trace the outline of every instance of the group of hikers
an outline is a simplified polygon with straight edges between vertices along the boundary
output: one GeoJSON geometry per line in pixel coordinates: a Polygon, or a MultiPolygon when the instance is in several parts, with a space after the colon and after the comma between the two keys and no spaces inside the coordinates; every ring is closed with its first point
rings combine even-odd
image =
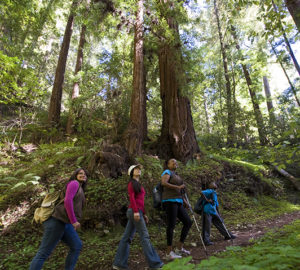
{"type": "MultiPolygon", "coordinates": [[[[30,265],[30,270],[36,270],[41,269],[45,261],[59,242],[61,240],[69,246],[69,251],[65,263],[65,269],[68,270],[74,269],[82,247],[82,243],[76,231],[80,228],[80,219],[82,215],[82,209],[85,202],[85,197],[84,193],[87,182],[87,172],[83,169],[79,168],[72,175],[67,183],[63,202],[55,206],[53,214],[47,220],[43,222],[44,231],[42,240],[38,250],[30,265]]],[[[175,172],[178,166],[176,160],[172,158],[165,162],[165,169],[162,174],[161,183],[163,187],[162,198],[162,204],[166,214],[166,221],[167,225],[166,232],[167,243],[166,260],[172,260],[187,255],[192,253],[184,247],[184,242],[192,225],[192,221],[187,211],[189,203],[183,195],[185,191],[184,180],[175,172]],[[178,245],[173,246],[173,235],[177,219],[183,224],[178,245]]],[[[123,269],[128,269],[128,262],[130,245],[136,231],[138,232],[143,251],[150,269],[162,269],[164,264],[151,243],[147,228],[148,218],[146,214],[144,205],[145,191],[140,181],[142,166],[138,164],[130,166],[128,170],[129,180],[128,187],[129,205],[126,213],[128,221],[121,240],[119,243],[113,263],[112,268],[116,270],[123,269]]],[[[202,219],[202,236],[204,245],[210,245],[214,244],[210,240],[210,233],[211,223],[213,223],[226,240],[237,237],[227,230],[220,216],[218,206],[219,206],[216,191],[217,185],[214,182],[209,184],[208,189],[202,191],[201,195],[204,200],[202,219]]]]}

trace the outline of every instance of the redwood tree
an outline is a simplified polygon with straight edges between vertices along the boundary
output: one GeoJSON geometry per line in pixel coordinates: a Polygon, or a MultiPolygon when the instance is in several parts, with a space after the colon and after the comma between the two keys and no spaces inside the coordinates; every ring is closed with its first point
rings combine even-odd
{"type": "Polygon", "coordinates": [[[170,32],[172,33],[174,40],[170,40],[164,36],[161,37],[159,52],[160,91],[162,102],[162,113],[163,119],[162,123],[161,136],[159,142],[159,151],[162,157],[174,157],[185,162],[192,157],[194,153],[198,152],[199,148],[196,139],[191,112],[190,102],[187,96],[183,96],[183,89],[185,81],[184,76],[184,72],[182,66],[183,62],[181,49],[181,45],[177,23],[170,11],[174,9],[174,1],[170,0],[161,0],[160,3],[162,19],[166,20],[170,32]]]}
{"type": "MultiPolygon", "coordinates": [[[[80,90],[78,81],[76,81],[73,86],[72,92],[71,103],[67,125],[66,131],[68,135],[73,133],[74,118],[75,114],[74,109],[74,102],[79,96],[79,90],[80,90]]],[[[80,38],[78,47],[76,64],[74,73],[75,77],[82,68],[83,58],[83,51],[84,45],[86,41],[85,37],[86,29],[86,25],[84,24],[83,23],[80,34],[80,38]]]]}
{"type": "Polygon", "coordinates": [[[133,88],[132,92],[131,101],[130,122],[124,135],[125,139],[125,147],[130,155],[133,156],[141,153],[143,140],[145,136],[147,128],[146,109],[146,89],[145,80],[144,53],[144,31],[143,27],[144,5],[144,0],[137,0],[138,7],[137,12],[135,25],[134,48],[134,57],[133,80],[133,88]]]}
{"type": "Polygon", "coordinates": [[[300,0],[285,0],[286,5],[291,15],[292,16],[298,30],[299,32],[300,30],[300,0]]]}
{"type": "Polygon", "coordinates": [[[214,7],[218,30],[220,45],[222,55],[223,63],[224,73],[226,84],[226,94],[227,116],[227,143],[229,146],[233,146],[234,142],[235,132],[235,125],[234,108],[232,108],[232,94],[231,85],[228,67],[228,60],[227,55],[224,44],[223,37],[221,29],[219,14],[218,4],[216,0],[214,0],[214,7]]]}
{"type": "MultiPolygon", "coordinates": [[[[255,118],[257,125],[259,136],[259,138],[261,145],[266,145],[267,143],[266,131],[265,128],[261,111],[260,112],[259,102],[256,95],[255,89],[252,82],[249,71],[246,65],[242,62],[242,69],[245,77],[249,92],[253,107],[255,118]]],[[[241,60],[245,60],[244,59],[238,40],[235,27],[231,25],[231,30],[236,46],[237,49],[239,53],[241,60]]]]}
{"type": "Polygon", "coordinates": [[[74,13],[76,7],[78,2],[77,0],[74,0],[72,4],[70,13],[65,30],[58,61],[56,69],[54,83],[51,96],[49,109],[48,116],[48,120],[50,124],[58,124],[60,120],[61,106],[62,94],[64,78],[65,71],[69,48],[73,29],[74,13]]]}
{"type": "MultiPolygon", "coordinates": [[[[300,66],[295,56],[292,48],[288,39],[282,23],[280,11],[279,12],[278,8],[275,3],[274,0],[272,0],[272,4],[275,12],[276,12],[278,19],[281,31],[286,45],[288,51],[296,69],[300,77],[300,66]]],[[[296,16],[300,16],[299,14],[296,16]]]]}
{"type": "Polygon", "coordinates": [[[269,114],[270,126],[272,127],[274,125],[275,121],[275,117],[273,104],[271,94],[270,88],[268,80],[269,79],[265,76],[263,76],[263,80],[265,93],[266,97],[267,106],[269,114]]]}

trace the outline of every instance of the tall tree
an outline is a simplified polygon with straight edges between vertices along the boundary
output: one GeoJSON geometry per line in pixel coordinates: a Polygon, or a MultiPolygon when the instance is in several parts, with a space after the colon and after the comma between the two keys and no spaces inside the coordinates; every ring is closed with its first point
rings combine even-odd
{"type": "Polygon", "coordinates": [[[300,0],[285,0],[285,3],[295,23],[298,30],[299,32],[300,30],[300,0]]]}
{"type": "Polygon", "coordinates": [[[235,41],[236,47],[239,53],[240,57],[242,61],[242,68],[246,81],[251,99],[253,107],[255,118],[257,125],[259,136],[259,138],[261,145],[266,145],[267,143],[266,131],[265,128],[261,111],[260,112],[259,102],[257,98],[255,90],[253,86],[251,77],[247,67],[245,63],[243,63],[244,57],[241,50],[238,40],[236,30],[234,26],[231,26],[231,30],[233,37],[235,41]]]}
{"type": "Polygon", "coordinates": [[[234,142],[235,132],[235,119],[233,115],[234,111],[234,108],[232,108],[232,94],[231,85],[228,67],[228,60],[226,50],[224,44],[222,32],[220,22],[219,12],[217,0],[214,0],[214,9],[217,22],[217,23],[220,45],[223,61],[224,74],[226,83],[226,94],[227,116],[227,143],[229,146],[233,146],[234,142]]]}
{"type": "Polygon", "coordinates": [[[73,24],[75,12],[75,7],[76,9],[79,0],[74,0],[71,6],[71,8],[64,34],[63,42],[62,43],[58,61],[56,69],[54,83],[51,96],[49,109],[48,114],[48,121],[51,125],[54,124],[58,124],[60,120],[61,106],[62,96],[64,77],[69,49],[73,28],[73,24]]]}
{"type": "Polygon", "coordinates": [[[300,102],[297,96],[297,92],[295,87],[292,82],[284,66],[282,61],[281,61],[280,57],[277,52],[275,48],[271,42],[269,42],[273,52],[275,54],[277,62],[279,63],[287,79],[293,93],[295,99],[299,107],[300,107],[300,102]]]}
{"type": "Polygon", "coordinates": [[[267,106],[269,114],[270,126],[272,127],[274,125],[275,121],[275,117],[273,104],[272,99],[271,92],[268,79],[266,76],[263,76],[263,80],[265,93],[266,97],[267,106]]]}
{"type": "MultiPolygon", "coordinates": [[[[80,89],[79,85],[79,81],[75,81],[73,87],[72,92],[71,103],[66,130],[67,134],[73,134],[74,116],[75,118],[74,104],[75,100],[79,97],[79,93],[80,89]]],[[[83,53],[84,45],[86,41],[85,35],[86,31],[86,25],[84,24],[83,23],[80,34],[80,38],[77,53],[77,57],[75,69],[74,73],[75,77],[82,68],[83,58],[83,53]]]]}
{"type": "Polygon", "coordinates": [[[137,0],[137,12],[135,25],[134,48],[134,57],[133,80],[133,89],[132,91],[131,102],[130,121],[127,129],[125,133],[125,146],[129,154],[132,155],[140,154],[142,149],[142,145],[145,134],[145,125],[147,121],[146,116],[146,95],[145,78],[144,55],[144,30],[143,26],[144,6],[144,0],[137,0]]]}
{"type": "MultiPolygon", "coordinates": [[[[275,12],[276,12],[280,27],[280,29],[284,38],[285,43],[288,51],[291,57],[295,67],[300,77],[300,67],[298,62],[295,56],[292,48],[288,39],[282,23],[280,11],[279,11],[277,6],[274,1],[275,0],[272,0],[272,4],[275,12]]],[[[298,15],[299,17],[299,14],[298,15]]]]}
{"type": "Polygon", "coordinates": [[[167,157],[172,156],[180,160],[185,161],[192,158],[193,154],[199,151],[192,119],[190,103],[188,97],[183,95],[183,90],[185,82],[183,67],[183,62],[181,48],[181,43],[179,35],[178,25],[174,16],[174,11],[176,11],[175,1],[169,0],[159,0],[160,6],[161,20],[166,22],[167,31],[172,37],[162,36],[159,51],[160,92],[162,101],[162,114],[163,118],[160,141],[160,151],[162,156],[167,157]]]}

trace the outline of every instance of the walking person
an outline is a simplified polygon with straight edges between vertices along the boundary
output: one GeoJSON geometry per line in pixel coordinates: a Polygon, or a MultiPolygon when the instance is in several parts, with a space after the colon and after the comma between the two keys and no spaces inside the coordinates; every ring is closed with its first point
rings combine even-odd
{"type": "Polygon", "coordinates": [[[188,205],[183,196],[185,186],[182,179],[176,172],[177,167],[178,167],[176,159],[170,159],[165,162],[165,169],[161,176],[162,176],[161,183],[163,187],[162,198],[163,207],[166,211],[167,223],[166,236],[167,234],[167,253],[166,258],[171,260],[172,259],[180,258],[184,255],[190,255],[190,251],[186,250],[184,247],[184,242],[192,225],[192,222],[184,206],[188,205]],[[173,250],[173,235],[176,223],[177,218],[184,224],[181,231],[180,240],[177,249],[173,250]]]}
{"type": "Polygon", "coordinates": [[[143,187],[140,182],[141,171],[142,167],[141,165],[132,165],[128,170],[128,175],[130,176],[130,180],[128,184],[128,193],[130,202],[127,211],[127,216],[128,220],[126,228],[118,247],[113,264],[113,269],[119,270],[122,269],[128,269],[128,260],[130,248],[130,244],[133,238],[136,230],[139,233],[140,239],[144,254],[148,263],[150,269],[161,269],[163,264],[154,248],[153,247],[150,241],[149,234],[146,225],[148,222],[148,218],[145,213],[144,204],[145,191],[143,187]]]}
{"type": "Polygon", "coordinates": [[[63,203],[57,204],[51,217],[43,222],[44,231],[42,240],[39,248],[30,265],[30,270],[41,270],[45,261],[59,242],[61,239],[70,248],[65,263],[65,270],[70,270],[74,269],[82,247],[82,243],[76,231],[81,227],[79,222],[82,215],[82,210],[85,200],[84,190],[85,190],[87,182],[87,175],[84,169],[79,168],[71,176],[67,184],[63,203]]]}
{"type": "Polygon", "coordinates": [[[201,192],[201,196],[203,196],[205,200],[204,207],[203,206],[202,225],[202,232],[204,244],[208,246],[213,244],[214,243],[210,241],[210,237],[211,223],[215,224],[214,225],[218,230],[224,237],[225,240],[234,239],[237,237],[227,230],[223,222],[223,220],[220,216],[219,209],[219,205],[216,192],[217,186],[215,182],[213,182],[208,185],[208,189],[205,190],[201,192]]]}

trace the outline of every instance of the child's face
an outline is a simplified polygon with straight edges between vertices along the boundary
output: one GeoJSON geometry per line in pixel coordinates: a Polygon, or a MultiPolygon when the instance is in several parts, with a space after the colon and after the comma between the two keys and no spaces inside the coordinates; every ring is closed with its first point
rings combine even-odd
{"type": "Polygon", "coordinates": [[[209,184],[209,188],[212,189],[217,189],[217,186],[215,182],[213,182],[209,184]]]}

